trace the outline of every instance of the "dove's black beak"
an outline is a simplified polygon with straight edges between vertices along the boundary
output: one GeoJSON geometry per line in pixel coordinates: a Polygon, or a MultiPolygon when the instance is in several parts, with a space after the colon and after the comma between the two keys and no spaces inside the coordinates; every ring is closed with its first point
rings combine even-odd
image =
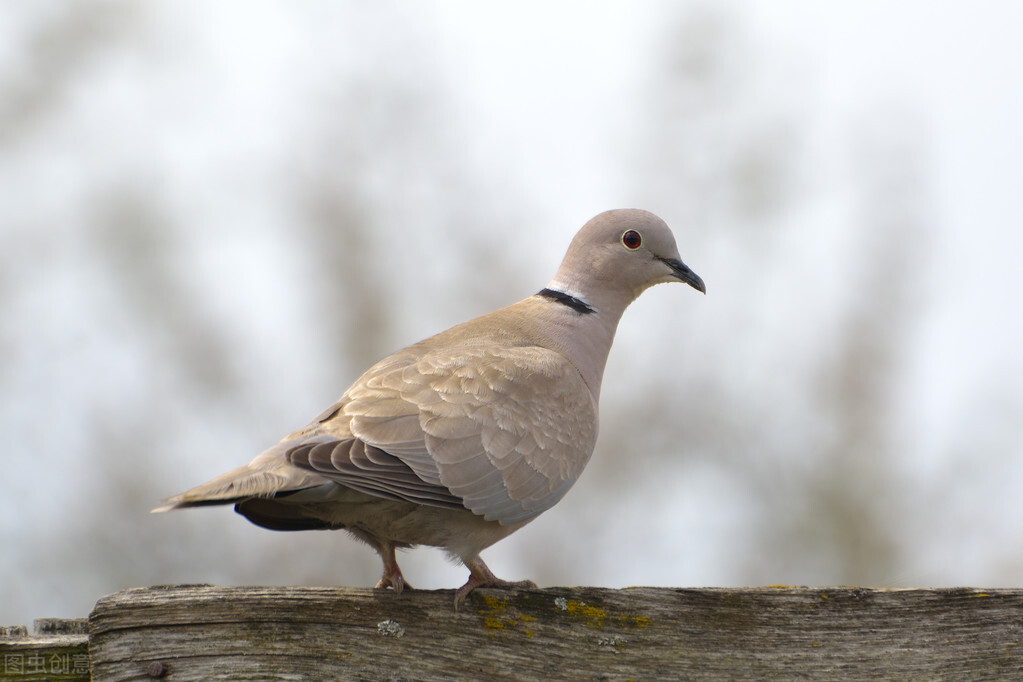
{"type": "Polygon", "coordinates": [[[700,277],[681,261],[673,258],[665,258],[657,257],[671,269],[673,275],[681,281],[686,283],[702,293],[706,294],[706,290],[705,285],[701,277],[700,277]]]}

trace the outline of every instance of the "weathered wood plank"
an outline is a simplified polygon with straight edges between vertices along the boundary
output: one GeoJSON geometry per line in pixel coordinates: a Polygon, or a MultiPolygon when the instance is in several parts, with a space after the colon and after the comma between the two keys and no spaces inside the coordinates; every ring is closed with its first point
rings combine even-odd
{"type": "Polygon", "coordinates": [[[666,588],[601,589],[479,590],[455,613],[450,591],[418,591],[397,595],[390,592],[339,588],[234,588],[197,585],[137,588],[101,598],[90,616],[90,651],[95,680],[137,680],[152,672],[166,679],[510,679],[784,679],[840,677],[862,679],[1002,679],[1023,677],[1023,590],[884,590],[849,588],[670,589],[666,588]]]}
{"type": "Polygon", "coordinates": [[[17,680],[21,682],[52,680],[75,682],[88,680],[90,676],[86,619],[47,619],[36,619],[32,635],[24,626],[0,627],[0,680],[17,680]]]}

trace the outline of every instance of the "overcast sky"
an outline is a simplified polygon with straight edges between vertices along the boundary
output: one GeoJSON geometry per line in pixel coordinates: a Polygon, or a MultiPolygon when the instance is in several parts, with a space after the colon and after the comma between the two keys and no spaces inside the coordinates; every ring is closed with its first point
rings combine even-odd
{"type": "MultiPolygon", "coordinates": [[[[400,239],[367,295],[387,296],[393,344],[407,344],[500,302],[528,294],[547,281],[575,229],[599,210],[642,203],[672,224],[684,258],[708,283],[708,296],[696,298],[662,286],[644,296],[626,316],[613,355],[603,400],[630,400],[669,375],[657,362],[720,364],[721,383],[769,373],[766,354],[737,359],[705,345],[699,358],[647,352],[642,343],[668,314],[682,316],[687,338],[727,331],[728,315],[773,319],[780,328],[816,324],[800,314],[877,274],[871,263],[827,262],[859,227],[846,209],[843,174],[855,165],[857,136],[872,131],[920,162],[926,226],[913,234],[921,290],[912,298],[909,352],[899,360],[898,412],[909,448],[892,469],[949,486],[948,470],[962,471],[967,497],[926,513],[964,519],[962,528],[920,544],[920,561],[891,582],[1018,585],[1020,508],[1015,492],[1023,485],[1022,212],[1023,156],[1022,4],[1011,2],[804,2],[387,3],[179,2],[87,4],[124,17],[109,54],[91,51],[57,102],[0,139],[0,243],[10,245],[0,277],[3,365],[0,423],[12,485],[0,499],[4,553],[0,566],[10,593],[0,600],[0,626],[46,616],[83,616],[100,591],[157,581],[148,569],[60,593],[61,566],[46,570],[46,542],[71,545],[70,503],[85,504],[92,477],[106,476],[78,457],[88,443],[76,425],[113,408],[144,410],[146,393],[175,386],[136,345],[147,322],[127,318],[90,250],[91,192],[144,188],[159,196],[175,238],[164,245],[187,256],[185,290],[219,321],[240,365],[266,371],[244,396],[260,419],[243,433],[208,405],[201,424],[185,412],[165,416],[199,446],[179,454],[180,466],[153,467],[142,457],[131,464],[150,472],[138,503],[138,537],[169,532],[145,514],[147,504],[236,465],[314,415],[331,398],[313,361],[331,349],[299,332],[318,311],[299,277],[310,266],[291,245],[295,216],[286,214],[282,176],[323,168],[311,160],[332,153],[340,176],[346,159],[374,153],[357,141],[378,139],[399,110],[411,138],[393,144],[427,151],[374,168],[359,187],[377,198],[373,240],[400,239]],[[742,277],[729,268],[758,264],[729,251],[731,242],[665,194],[635,186],[636,162],[654,146],[636,127],[677,35],[666,29],[692,15],[726,33],[732,69],[743,82],[741,106],[720,111],[740,134],[777,120],[797,122],[802,175],[793,181],[808,197],[777,220],[779,256],[801,291],[779,296],[775,279],[748,308],[741,307],[742,277]],[[371,111],[353,132],[330,96],[334,83],[401,83],[408,105],[371,111]],[[431,185],[452,155],[466,210],[431,185]],[[465,263],[451,238],[494,245],[489,263],[465,263]],[[463,234],[437,225],[439,215],[474,221],[463,234]],[[998,460],[969,459],[973,435],[979,451],[994,442],[998,460]],[[322,128],[338,135],[310,141],[302,132],[322,128]],[[502,289],[470,278],[502,278],[502,289]]],[[[605,584],[724,584],[743,579],[721,534],[748,526],[742,500],[721,473],[709,472],[706,485],[622,492],[655,505],[612,520],[587,559],[556,574],[558,580],[605,584]],[[685,547],[651,548],[629,536],[643,514],[657,516],[654,535],[686,534],[685,547]],[[617,546],[638,560],[612,567],[617,546]],[[699,514],[717,499],[713,520],[699,514]]],[[[41,80],[61,78],[26,57],[41,17],[69,12],[74,3],[10,2],[0,33],[0,87],[24,94],[41,80]]],[[[485,554],[495,573],[512,579],[523,543],[552,538],[571,518],[550,515],[485,554]]],[[[465,572],[431,557],[411,560],[426,587],[455,587],[465,572]]],[[[229,581],[235,576],[203,574],[200,556],[195,574],[162,574],[159,579],[229,581]]],[[[208,512],[225,533],[248,537],[240,519],[208,512]]],[[[957,496],[943,489],[926,491],[931,500],[957,496]]],[[[0,102],[3,124],[18,118],[0,102]]],[[[362,367],[341,367],[346,382],[362,367]]],[[[287,573],[252,580],[291,581],[287,573]]],[[[793,356],[823,350],[794,347],[793,356]]]]}

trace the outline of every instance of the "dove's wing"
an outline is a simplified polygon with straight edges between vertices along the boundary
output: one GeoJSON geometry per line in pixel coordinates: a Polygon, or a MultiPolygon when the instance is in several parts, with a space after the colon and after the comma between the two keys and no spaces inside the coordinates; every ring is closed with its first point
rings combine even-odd
{"type": "Polygon", "coordinates": [[[574,483],[590,457],[597,435],[596,403],[576,368],[557,352],[536,346],[488,347],[480,345],[447,350],[439,347],[404,362],[383,363],[367,372],[323,418],[318,428],[288,450],[291,463],[362,492],[434,506],[464,507],[489,520],[509,525],[530,519],[554,505],[574,483]]]}

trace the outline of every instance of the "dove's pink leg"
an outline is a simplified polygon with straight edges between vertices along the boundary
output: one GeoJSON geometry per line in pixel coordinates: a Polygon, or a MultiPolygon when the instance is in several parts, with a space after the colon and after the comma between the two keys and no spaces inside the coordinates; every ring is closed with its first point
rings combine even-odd
{"type": "Polygon", "coordinates": [[[374,545],[383,560],[384,566],[382,577],[373,588],[380,589],[392,588],[398,595],[405,589],[413,589],[411,585],[407,584],[397,562],[395,553],[396,545],[392,542],[384,540],[374,545]]]}
{"type": "Polygon", "coordinates": [[[455,592],[455,609],[459,606],[473,590],[479,587],[504,587],[537,588],[536,584],[529,580],[515,581],[506,581],[498,578],[493,574],[480,557],[462,561],[470,571],[469,580],[455,592]]]}

